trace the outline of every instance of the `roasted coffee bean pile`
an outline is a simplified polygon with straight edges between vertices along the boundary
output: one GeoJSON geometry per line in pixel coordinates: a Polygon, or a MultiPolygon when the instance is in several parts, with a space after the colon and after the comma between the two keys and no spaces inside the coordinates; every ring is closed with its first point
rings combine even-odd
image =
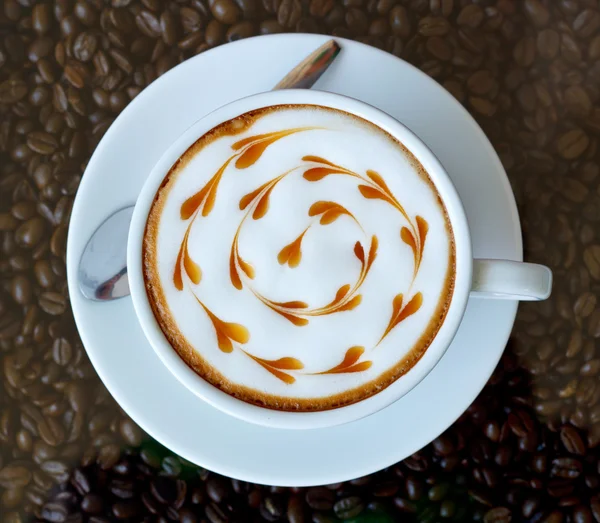
{"type": "Polygon", "coordinates": [[[180,0],[3,0],[0,23],[0,519],[3,523],[136,521],[225,522],[267,521],[312,522],[465,521],[600,522],[600,151],[600,5],[597,0],[180,0]],[[258,486],[224,478],[184,462],[150,440],[115,404],[90,365],[73,324],[65,281],[65,245],[72,201],[91,153],[118,113],[149,83],[183,60],[216,45],[254,35],[289,31],[320,32],[355,39],[391,52],[419,67],[449,90],[474,115],[494,145],[510,177],[523,222],[526,258],[553,267],[556,285],[551,301],[522,306],[506,353],[482,395],[449,430],[417,454],[377,474],[341,484],[303,490],[258,486]]]}

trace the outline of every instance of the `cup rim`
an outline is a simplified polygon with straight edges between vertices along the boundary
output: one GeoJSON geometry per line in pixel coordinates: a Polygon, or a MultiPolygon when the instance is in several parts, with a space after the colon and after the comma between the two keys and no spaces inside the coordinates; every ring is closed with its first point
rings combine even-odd
{"type": "Polygon", "coordinates": [[[465,212],[457,192],[445,169],[430,149],[407,127],[386,113],[366,103],[347,96],[317,90],[289,89],[251,95],[229,103],[211,112],[194,123],[165,151],[148,176],[137,200],[131,222],[128,239],[127,258],[129,285],[136,315],[146,337],[153,349],[167,369],[187,388],[201,399],[230,415],[252,423],[275,428],[290,429],[320,428],[339,425],[360,419],[381,410],[410,392],[437,364],[453,340],[465,311],[471,285],[473,263],[470,234],[465,212]],[[434,339],[418,362],[405,374],[381,391],[356,403],[329,410],[310,412],[278,411],[254,405],[229,395],[203,379],[182,360],[167,340],[155,317],[146,291],[142,263],[143,239],[147,220],[156,192],[175,161],[200,137],[217,125],[252,110],[283,104],[311,104],[342,110],[370,121],[395,137],[418,159],[428,173],[444,203],[452,226],[455,246],[455,275],[453,295],[445,318],[434,339]]]}

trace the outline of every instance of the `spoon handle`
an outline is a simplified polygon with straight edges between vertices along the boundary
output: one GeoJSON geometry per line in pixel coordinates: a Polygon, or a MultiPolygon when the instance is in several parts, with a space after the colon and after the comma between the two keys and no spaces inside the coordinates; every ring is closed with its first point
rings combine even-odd
{"type": "Polygon", "coordinates": [[[311,88],[333,61],[339,53],[341,48],[334,40],[330,40],[314,51],[289,72],[272,90],[299,88],[307,89],[311,88]]]}

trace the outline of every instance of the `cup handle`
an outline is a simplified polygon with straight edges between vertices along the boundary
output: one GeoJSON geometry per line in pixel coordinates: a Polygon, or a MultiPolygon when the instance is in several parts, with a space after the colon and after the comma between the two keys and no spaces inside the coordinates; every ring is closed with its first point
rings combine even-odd
{"type": "Polygon", "coordinates": [[[475,259],[473,265],[473,271],[471,296],[481,298],[504,299],[526,301],[537,301],[546,299],[551,295],[552,281],[552,272],[548,267],[537,264],[505,260],[475,259]]]}

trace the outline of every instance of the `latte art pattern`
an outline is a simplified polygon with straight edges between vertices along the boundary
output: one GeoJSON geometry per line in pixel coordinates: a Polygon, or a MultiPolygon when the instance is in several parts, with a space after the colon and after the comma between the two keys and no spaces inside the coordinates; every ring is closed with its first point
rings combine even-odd
{"type": "Polygon", "coordinates": [[[186,363],[212,384],[249,402],[289,410],[318,410],[352,403],[379,391],[410,369],[420,358],[440,328],[453,291],[453,243],[446,213],[429,179],[414,157],[379,128],[339,111],[307,106],[286,106],[258,111],[228,122],[201,138],[174,166],[158,194],[149,217],[144,249],[145,273],[151,303],[163,332],[186,363]],[[410,172],[410,195],[424,201],[423,214],[413,211],[419,205],[407,205],[386,181],[395,176],[380,169],[410,172]],[[340,151],[344,138],[379,146],[383,154],[354,161],[357,151],[340,151]],[[293,122],[304,120],[317,125],[282,127],[293,113],[293,122]],[[207,166],[222,155],[211,175],[206,173],[207,166]],[[336,245],[330,260],[323,251],[336,245]],[[319,265],[327,267],[319,279],[319,265]],[[333,157],[326,156],[329,141],[333,157]]]}

